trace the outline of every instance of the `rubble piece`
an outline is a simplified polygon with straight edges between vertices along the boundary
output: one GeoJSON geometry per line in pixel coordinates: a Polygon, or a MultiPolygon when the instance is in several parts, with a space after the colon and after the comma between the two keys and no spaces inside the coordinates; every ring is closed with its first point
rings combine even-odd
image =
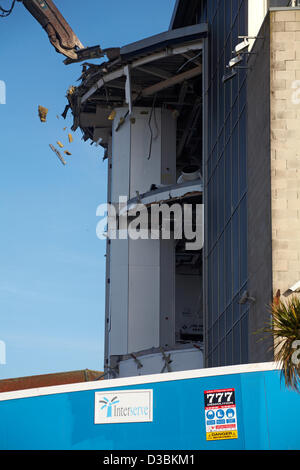
{"type": "Polygon", "coordinates": [[[110,114],[108,118],[108,120],[112,120],[111,121],[115,119],[116,113],[116,112],[114,109],[110,114]]]}
{"type": "Polygon", "coordinates": [[[68,111],[69,111],[70,107],[70,105],[66,105],[64,110],[62,114],[60,115],[65,119],[66,119],[68,111]]]}
{"type": "Polygon", "coordinates": [[[72,143],[73,141],[73,137],[71,133],[68,134],[69,143],[72,143]]]}
{"type": "Polygon", "coordinates": [[[71,153],[67,150],[64,151],[64,152],[66,155],[70,156],[73,154],[71,153]]]}
{"type": "Polygon", "coordinates": [[[48,109],[44,107],[39,105],[38,108],[38,114],[41,122],[46,122],[47,115],[48,111],[48,109]]]}
{"type": "Polygon", "coordinates": [[[76,87],[74,86],[70,86],[67,92],[68,95],[70,95],[74,94],[75,90],[76,92],[76,87]]]}
{"type": "Polygon", "coordinates": [[[51,144],[49,144],[49,145],[51,149],[57,156],[59,158],[63,165],[66,165],[66,162],[58,150],[51,144]]]}
{"type": "Polygon", "coordinates": [[[64,127],[63,130],[64,131],[68,128],[66,127],[64,127]]]}
{"type": "Polygon", "coordinates": [[[57,141],[57,145],[61,148],[62,148],[65,146],[61,143],[63,142],[57,141]]]}

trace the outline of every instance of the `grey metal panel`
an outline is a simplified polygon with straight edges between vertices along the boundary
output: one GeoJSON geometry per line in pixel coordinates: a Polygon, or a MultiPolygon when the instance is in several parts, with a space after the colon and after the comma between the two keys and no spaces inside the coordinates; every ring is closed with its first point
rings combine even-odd
{"type": "Polygon", "coordinates": [[[113,136],[112,140],[113,144],[112,149],[112,170],[111,193],[111,202],[116,203],[119,201],[119,196],[129,196],[130,176],[130,149],[131,141],[130,122],[127,118],[124,123],[117,132],[115,130],[121,118],[126,114],[127,108],[118,108],[116,111],[116,116],[113,123],[113,136]]]}
{"type": "Polygon", "coordinates": [[[132,55],[132,56],[147,52],[151,52],[155,50],[164,48],[164,47],[179,43],[184,43],[200,37],[206,37],[208,30],[208,25],[205,23],[203,23],[167,31],[144,39],[130,44],[125,46],[121,48],[121,55],[123,59],[125,59],[132,55]]]}
{"type": "Polygon", "coordinates": [[[161,143],[161,184],[174,184],[176,181],[176,141],[177,119],[173,116],[172,111],[164,109],[162,111],[161,126],[162,124],[161,131],[162,136],[161,143]]]}
{"type": "MultiPolygon", "coordinates": [[[[104,356],[104,371],[107,372],[109,365],[109,350],[110,338],[109,334],[110,328],[110,285],[109,281],[110,277],[110,262],[111,258],[110,253],[110,242],[108,239],[106,242],[106,274],[105,301],[105,333],[104,356]]],[[[112,141],[111,136],[108,142],[108,168],[107,191],[107,201],[109,202],[111,198],[111,163],[112,145],[112,141]]]]}
{"type": "Polygon", "coordinates": [[[175,243],[173,239],[168,240],[160,240],[160,345],[163,347],[171,347],[175,342],[175,243]]]}
{"type": "Polygon", "coordinates": [[[135,352],[145,349],[159,346],[159,299],[160,277],[160,262],[159,258],[160,244],[159,240],[129,240],[129,288],[128,333],[128,353],[135,352]]]}
{"type": "Polygon", "coordinates": [[[142,108],[134,108],[132,116],[135,120],[131,127],[130,182],[130,198],[136,197],[136,191],[142,193],[150,189],[151,184],[161,184],[161,141],[162,137],[161,130],[161,110],[159,109],[142,108]],[[151,124],[148,124],[151,116],[151,124]],[[151,156],[150,154],[151,147],[151,156]]]}
{"type": "Polygon", "coordinates": [[[111,240],[110,251],[110,297],[109,302],[110,312],[110,320],[109,341],[110,355],[119,355],[126,354],[128,351],[127,335],[128,327],[128,265],[129,264],[128,257],[129,252],[128,247],[129,240],[111,240]]]}

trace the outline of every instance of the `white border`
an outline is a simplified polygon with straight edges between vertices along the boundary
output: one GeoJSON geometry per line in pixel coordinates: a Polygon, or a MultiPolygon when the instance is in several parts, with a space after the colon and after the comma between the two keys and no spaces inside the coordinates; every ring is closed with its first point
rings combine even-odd
{"type": "Polygon", "coordinates": [[[94,417],[94,424],[98,425],[113,424],[120,424],[124,423],[128,424],[133,423],[142,423],[153,422],[153,389],[131,389],[127,390],[123,390],[102,391],[96,391],[95,394],[94,417]],[[132,419],[128,420],[128,416],[123,419],[116,419],[112,420],[110,419],[104,420],[100,422],[96,420],[97,415],[96,411],[97,403],[98,405],[97,398],[97,394],[102,394],[109,393],[118,395],[127,394],[134,394],[143,393],[143,394],[147,393],[149,402],[149,418],[142,417],[142,419],[132,419]]]}
{"type": "Polygon", "coordinates": [[[278,364],[273,361],[268,363],[263,363],[240,365],[212,368],[208,368],[178,372],[140,376],[124,378],[104,380],[72,384],[45,387],[8,392],[4,392],[0,393],[0,401],[4,401],[18,399],[73,392],[108,389],[135,385],[156,383],[173,381],[207,377],[246,373],[269,371],[280,369],[278,364]]]}

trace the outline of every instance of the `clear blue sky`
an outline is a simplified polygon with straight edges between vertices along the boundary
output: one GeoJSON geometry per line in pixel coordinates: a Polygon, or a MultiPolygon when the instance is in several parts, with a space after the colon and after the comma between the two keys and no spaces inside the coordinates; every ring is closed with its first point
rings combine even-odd
{"type": "MultiPolygon", "coordinates": [[[[104,329],[105,243],[96,238],[96,206],[106,201],[106,163],[102,162],[103,151],[82,141],[80,130],[74,134],[74,143],[66,146],[72,153],[65,168],[49,148],[49,144],[67,140],[63,127],[72,125],[71,116],[65,121],[56,117],[62,113],[66,103],[65,93],[68,87],[75,84],[81,73],[81,66],[77,64],[66,67],[63,63],[64,57],[56,53],[50,44],[46,33],[18,1],[14,13],[6,19],[0,18],[0,79],[5,81],[7,89],[7,103],[0,107],[0,340],[6,343],[7,365],[0,365],[0,378],[14,377],[88,368],[103,370],[104,329]],[[37,109],[39,104],[49,108],[48,122],[44,125],[38,120],[37,109]]],[[[84,45],[91,46],[99,44],[103,47],[121,46],[168,29],[175,0],[80,0],[55,0],[56,4],[84,45]]],[[[0,0],[2,7],[9,7],[11,0],[0,0]]]]}

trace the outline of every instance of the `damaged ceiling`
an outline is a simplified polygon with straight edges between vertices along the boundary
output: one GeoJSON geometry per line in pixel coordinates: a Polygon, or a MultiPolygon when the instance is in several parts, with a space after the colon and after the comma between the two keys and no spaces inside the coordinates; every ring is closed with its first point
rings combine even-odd
{"type": "Polygon", "coordinates": [[[106,49],[108,60],[99,65],[84,62],[80,81],[80,85],[69,90],[67,96],[69,102],[63,114],[64,118],[69,108],[72,110],[74,121],[72,129],[74,132],[79,126],[83,133],[83,139],[98,143],[107,149],[113,121],[113,110],[118,107],[128,106],[128,111],[120,122],[113,124],[120,127],[125,120],[130,117],[132,106],[150,107],[164,107],[174,111],[174,115],[177,119],[177,169],[181,168],[188,164],[201,163],[202,147],[202,63],[203,39],[207,34],[207,24],[200,24],[168,31],[120,48],[106,49]]]}

